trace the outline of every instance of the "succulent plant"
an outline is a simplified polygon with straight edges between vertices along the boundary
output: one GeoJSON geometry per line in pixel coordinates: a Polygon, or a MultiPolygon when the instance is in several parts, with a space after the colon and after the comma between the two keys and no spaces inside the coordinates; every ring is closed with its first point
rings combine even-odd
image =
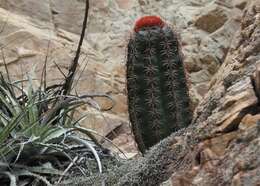
{"type": "Polygon", "coordinates": [[[127,84],[128,98],[129,116],[136,142],[140,151],[144,153],[147,149],[172,133],[180,129],[189,125],[191,121],[192,115],[190,108],[190,102],[186,80],[186,76],[181,53],[180,44],[176,33],[160,18],[156,16],[146,16],[139,19],[136,23],[134,28],[134,32],[130,39],[128,44],[127,65],[127,84]]]}

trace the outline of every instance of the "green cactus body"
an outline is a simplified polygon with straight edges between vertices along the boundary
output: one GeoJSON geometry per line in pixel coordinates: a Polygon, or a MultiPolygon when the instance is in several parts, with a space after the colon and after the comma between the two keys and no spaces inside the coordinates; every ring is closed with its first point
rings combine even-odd
{"type": "Polygon", "coordinates": [[[156,22],[155,26],[151,24],[145,27],[135,28],[136,31],[130,40],[128,45],[127,66],[127,84],[128,98],[129,116],[136,142],[140,151],[143,152],[150,147],[169,135],[173,132],[189,125],[192,115],[190,109],[190,103],[184,68],[177,36],[170,27],[164,24],[158,25],[156,22]]]}

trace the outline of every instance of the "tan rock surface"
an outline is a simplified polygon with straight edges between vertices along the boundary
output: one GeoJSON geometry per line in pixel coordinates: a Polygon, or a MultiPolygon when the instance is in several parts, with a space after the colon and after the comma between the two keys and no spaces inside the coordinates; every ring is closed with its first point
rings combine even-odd
{"type": "Polygon", "coordinates": [[[257,125],[257,122],[260,122],[260,114],[253,115],[249,114],[247,114],[241,121],[239,125],[239,129],[243,130],[247,130],[248,128],[253,127],[257,125]]]}
{"type": "Polygon", "coordinates": [[[260,181],[259,175],[260,159],[259,126],[260,122],[259,111],[259,99],[256,95],[255,85],[250,78],[255,74],[257,64],[260,57],[259,39],[260,27],[259,21],[260,15],[260,1],[252,0],[246,8],[240,30],[236,34],[236,36],[233,41],[233,46],[228,54],[228,56],[211,82],[211,87],[204,99],[199,105],[197,109],[194,123],[196,126],[197,134],[195,134],[195,140],[199,135],[199,143],[191,148],[185,157],[189,157],[193,153],[195,158],[191,159],[193,163],[187,167],[183,164],[181,170],[175,170],[171,177],[165,184],[177,186],[181,185],[184,186],[194,185],[199,186],[223,185],[242,186],[252,186],[259,185],[260,181]]]}
{"type": "MultiPolygon", "coordinates": [[[[235,4],[239,3],[239,8],[244,10],[242,21],[237,31],[233,33],[234,37],[224,62],[212,79],[209,85],[209,90],[204,97],[199,103],[196,109],[193,121],[191,125],[174,133],[153,147],[143,157],[130,161],[116,169],[106,175],[108,185],[111,183],[122,186],[128,185],[175,186],[214,186],[218,185],[225,186],[234,185],[249,186],[255,186],[260,184],[260,132],[259,109],[258,79],[254,75],[258,69],[257,67],[260,57],[260,0],[251,0],[249,1],[234,1],[235,4]],[[242,7],[243,2],[247,2],[246,8],[242,7]]],[[[229,8],[234,6],[229,0],[218,0],[211,3],[229,8]]],[[[147,5],[147,1],[142,1],[142,6],[147,5]]],[[[103,181],[103,177],[99,180],[103,181]]]]}
{"type": "MultiPolygon", "coordinates": [[[[127,112],[125,82],[125,61],[127,40],[132,31],[134,21],[141,16],[149,14],[159,15],[176,28],[182,39],[182,45],[185,58],[185,64],[191,78],[191,92],[194,108],[207,92],[210,80],[226,57],[234,32],[238,29],[244,1],[233,0],[224,2],[215,0],[187,0],[173,1],[169,0],[159,1],[118,0],[114,1],[106,0],[91,1],[91,7],[87,32],[87,37],[84,43],[80,60],[79,71],[83,70],[87,62],[87,67],[81,75],[75,88],[80,93],[106,93],[115,99],[116,106],[106,115],[112,129],[117,128],[119,123],[127,124],[127,112]],[[214,22],[203,23],[210,17],[204,15],[213,15],[214,22]],[[201,23],[205,26],[200,27],[201,23]],[[204,31],[210,29],[210,32],[204,31]]],[[[40,1],[30,0],[0,0],[0,46],[4,53],[13,79],[22,79],[27,72],[34,70],[37,77],[39,77],[48,50],[48,83],[60,82],[63,76],[57,69],[55,63],[59,65],[65,74],[74,55],[81,28],[84,8],[83,1],[59,0],[44,0],[40,1]]],[[[107,127],[105,123],[101,124],[101,119],[97,118],[90,121],[98,123],[94,128],[106,135],[111,131],[98,128],[103,126],[107,127]]],[[[108,101],[104,100],[100,102],[102,107],[110,106],[108,101]]],[[[86,119],[82,124],[89,127],[89,123],[86,119]]],[[[0,68],[3,69],[3,62],[0,58],[0,68]]],[[[36,86],[39,81],[35,81],[36,86]]]]}
{"type": "Polygon", "coordinates": [[[206,9],[204,10],[202,15],[199,16],[195,22],[195,26],[200,29],[209,33],[213,33],[214,32],[223,26],[228,19],[228,13],[225,9],[220,6],[216,4],[213,6],[209,5],[209,6],[204,8],[206,9]]]}

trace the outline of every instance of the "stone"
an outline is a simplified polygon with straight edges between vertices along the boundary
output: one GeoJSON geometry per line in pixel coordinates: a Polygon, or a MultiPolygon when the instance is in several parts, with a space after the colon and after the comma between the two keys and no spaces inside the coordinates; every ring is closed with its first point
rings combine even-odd
{"type": "Polygon", "coordinates": [[[259,53],[255,53],[258,44],[249,41],[257,41],[260,26],[255,18],[259,15],[260,11],[253,11],[260,7],[260,2],[256,0],[246,1],[249,5],[245,7],[246,11],[243,16],[242,24],[235,35],[232,47],[229,51],[225,60],[218,71],[214,76],[208,91],[195,110],[194,121],[195,128],[185,131],[189,137],[187,140],[187,145],[182,146],[181,150],[186,148],[193,149],[172,163],[174,165],[178,164],[178,168],[173,168],[171,178],[166,182],[172,185],[195,185],[199,186],[218,185],[237,185],[241,186],[252,185],[256,185],[260,183],[259,171],[260,159],[260,144],[259,135],[260,131],[259,124],[259,100],[252,76],[257,73],[256,68],[258,61],[259,53]],[[197,140],[192,140],[193,130],[197,131],[194,137],[200,137],[192,148],[189,144],[197,140]],[[184,162],[187,158],[194,163],[189,168],[184,162]],[[191,171],[197,169],[192,177],[189,176],[191,171]],[[244,55],[252,59],[247,61],[244,55]],[[179,165],[179,160],[184,163],[179,165]],[[245,48],[248,44],[249,48],[245,48]],[[194,152],[194,155],[189,159],[194,152]]]}
{"type": "Polygon", "coordinates": [[[209,88],[207,83],[200,83],[202,84],[198,84],[196,87],[197,93],[202,97],[207,93],[209,88]]]}
{"type": "MultiPolygon", "coordinates": [[[[173,134],[156,145],[142,158],[139,159],[119,168],[119,172],[124,171],[118,179],[117,185],[129,185],[130,183],[136,185],[158,185],[162,183],[165,185],[193,185],[200,186],[223,185],[256,185],[259,183],[260,147],[260,127],[259,122],[243,130],[239,129],[239,125],[247,114],[259,114],[259,101],[256,95],[254,84],[251,78],[256,69],[255,66],[260,53],[256,53],[259,42],[258,35],[260,27],[255,17],[259,14],[258,8],[260,4],[259,0],[252,0],[246,10],[243,16],[242,24],[237,31],[237,35],[234,40],[240,39],[228,52],[223,63],[216,73],[208,91],[199,104],[196,109],[192,124],[188,127],[173,134]],[[219,127],[225,123],[227,124],[225,130],[214,132],[219,127]]],[[[230,1],[213,1],[216,3],[227,8],[232,8],[230,1]]]]}
{"type": "MultiPolygon", "coordinates": [[[[80,62],[73,92],[80,94],[107,94],[114,99],[115,105],[112,110],[103,112],[108,116],[107,120],[111,123],[115,122],[111,130],[107,128],[105,121],[96,114],[96,110],[82,109],[80,114],[91,114],[90,121],[84,120],[81,124],[96,129],[105,135],[120,126],[119,124],[122,120],[123,125],[127,125],[128,118],[125,82],[125,70],[126,48],[129,37],[132,33],[135,20],[144,15],[152,14],[159,15],[168,23],[173,26],[182,39],[182,45],[184,57],[184,62],[190,78],[190,90],[193,111],[207,93],[209,82],[225,59],[234,32],[238,27],[242,11],[235,7],[228,8],[215,0],[203,0],[197,1],[193,0],[175,1],[170,0],[158,1],[118,0],[114,1],[106,0],[90,1],[90,7],[87,31],[80,58],[80,62]],[[221,27],[212,33],[207,32],[200,28],[196,27],[196,21],[211,11],[217,11],[221,27]]],[[[13,80],[25,78],[25,75],[29,70],[35,74],[35,79],[40,77],[45,59],[47,59],[47,80],[50,85],[60,83],[68,71],[70,64],[74,57],[81,30],[84,12],[84,1],[44,0],[40,1],[0,0],[0,47],[2,48],[13,80]],[[62,72],[57,69],[58,64],[62,72]]],[[[95,99],[100,105],[101,109],[105,110],[111,106],[111,100],[101,98],[95,99]]],[[[0,69],[4,72],[3,59],[0,57],[0,69]]],[[[39,86],[39,81],[35,80],[34,84],[39,86]]]]}
{"type": "Polygon", "coordinates": [[[232,1],[233,6],[234,6],[242,10],[245,8],[248,2],[245,0],[236,0],[232,1]]]}
{"type": "Polygon", "coordinates": [[[111,114],[107,114],[95,111],[90,111],[94,109],[89,108],[83,113],[86,115],[86,119],[81,122],[82,123],[81,126],[92,129],[98,133],[100,135],[96,137],[101,141],[105,139],[102,139],[105,137],[117,128],[124,124],[126,122],[125,119],[118,117],[115,116],[111,114]]]}
{"type": "Polygon", "coordinates": [[[184,61],[185,67],[188,73],[192,73],[201,71],[202,70],[202,66],[200,62],[201,61],[196,61],[195,58],[196,60],[196,56],[186,56],[184,61]]]}
{"type": "Polygon", "coordinates": [[[254,185],[258,185],[260,180],[259,177],[260,171],[259,167],[258,169],[250,171],[244,172],[240,172],[235,175],[232,181],[231,186],[241,186],[252,185],[252,186],[254,185]]]}
{"type": "Polygon", "coordinates": [[[205,158],[200,160],[202,164],[210,160],[213,160],[217,158],[215,157],[222,156],[223,156],[230,142],[235,139],[238,135],[238,132],[236,131],[234,132],[232,132],[218,136],[208,140],[206,140],[201,144],[198,145],[205,150],[201,152],[205,155],[200,157],[205,158]]]}
{"type": "MultiPolygon", "coordinates": [[[[111,111],[99,111],[111,108],[112,102],[105,98],[95,98],[91,103],[95,106],[99,105],[100,109],[94,109],[90,106],[84,105],[79,111],[78,116],[87,115],[86,119],[81,122],[82,126],[96,130],[99,135],[98,140],[121,156],[119,148],[126,153],[126,158],[138,157],[138,152],[129,126],[125,84],[125,66],[126,48],[129,37],[132,33],[135,20],[141,16],[150,14],[159,15],[175,28],[177,33],[181,36],[184,59],[190,81],[190,93],[193,104],[194,116],[193,123],[186,129],[177,132],[154,148],[136,163],[126,168],[134,171],[134,175],[126,173],[126,177],[143,178],[164,181],[166,185],[195,185],[199,186],[218,185],[255,185],[259,184],[260,147],[259,130],[259,86],[258,69],[257,64],[260,60],[259,39],[260,27],[259,0],[165,0],[161,1],[137,0],[97,0],[91,2],[88,26],[85,40],[83,44],[75,86],[73,90],[80,94],[107,94],[113,98],[116,104],[111,111]],[[156,156],[160,161],[151,159],[156,156]],[[111,141],[105,140],[104,136],[111,141]],[[145,170],[146,164],[149,169],[145,170]]],[[[59,82],[64,78],[55,65],[58,64],[65,75],[74,57],[81,30],[84,10],[84,1],[44,0],[40,1],[30,0],[25,1],[17,0],[0,0],[0,45],[13,80],[25,78],[24,74],[29,71],[35,74],[34,84],[38,86],[43,64],[47,54],[48,68],[47,80],[50,84],[59,82]]],[[[0,59],[0,69],[4,72],[4,60],[3,55],[0,59]]],[[[133,179],[145,183],[145,179],[133,179]]]]}
{"type": "Polygon", "coordinates": [[[207,55],[203,56],[200,58],[201,64],[207,66],[207,69],[210,74],[213,75],[216,73],[219,67],[219,63],[215,56],[209,54],[205,54],[207,55]]]}
{"type": "Polygon", "coordinates": [[[16,0],[8,1],[10,0],[0,0],[0,7],[13,13],[15,12],[16,14],[26,16],[26,18],[35,23],[42,26],[46,26],[46,24],[50,23],[52,14],[51,15],[49,0],[43,0],[39,1],[29,0],[24,1],[16,0]]]}
{"type": "Polygon", "coordinates": [[[256,105],[258,101],[257,97],[255,95],[254,89],[249,78],[246,79],[235,84],[228,89],[230,93],[225,96],[221,102],[222,102],[221,110],[225,111],[224,112],[221,118],[221,119],[218,120],[216,124],[220,125],[216,130],[217,132],[222,131],[226,131],[231,130],[237,127],[241,120],[244,116],[247,111],[246,109],[247,109],[256,105]]]}
{"type": "Polygon", "coordinates": [[[117,3],[119,8],[124,9],[128,9],[132,8],[134,3],[132,2],[134,1],[128,0],[116,0],[117,3]]]}
{"type": "Polygon", "coordinates": [[[208,7],[205,7],[206,13],[205,11],[201,11],[204,13],[198,17],[195,22],[195,26],[200,29],[205,31],[209,33],[213,33],[214,32],[223,26],[228,19],[228,16],[226,10],[220,6],[217,5],[213,6],[209,5],[208,7]]]}
{"type": "Polygon", "coordinates": [[[260,114],[253,115],[249,114],[248,114],[244,116],[239,125],[239,129],[244,130],[249,129],[247,128],[252,127],[258,124],[257,123],[259,120],[260,122],[260,114]]]}
{"type": "Polygon", "coordinates": [[[190,74],[191,80],[192,83],[195,84],[208,82],[210,80],[210,76],[208,72],[209,71],[203,70],[201,70],[201,71],[193,73],[190,74]]]}

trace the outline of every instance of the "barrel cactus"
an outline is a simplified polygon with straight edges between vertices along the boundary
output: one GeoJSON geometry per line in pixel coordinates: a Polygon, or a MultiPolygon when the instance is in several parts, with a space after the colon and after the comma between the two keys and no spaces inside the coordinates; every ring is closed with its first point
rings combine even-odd
{"type": "Polygon", "coordinates": [[[180,44],[177,36],[170,26],[169,26],[157,16],[146,16],[139,19],[136,23],[134,28],[134,32],[129,41],[127,55],[127,84],[129,117],[131,125],[139,150],[144,153],[147,149],[172,133],[190,124],[192,116],[190,108],[190,102],[186,80],[186,76],[181,53],[180,44]]]}

